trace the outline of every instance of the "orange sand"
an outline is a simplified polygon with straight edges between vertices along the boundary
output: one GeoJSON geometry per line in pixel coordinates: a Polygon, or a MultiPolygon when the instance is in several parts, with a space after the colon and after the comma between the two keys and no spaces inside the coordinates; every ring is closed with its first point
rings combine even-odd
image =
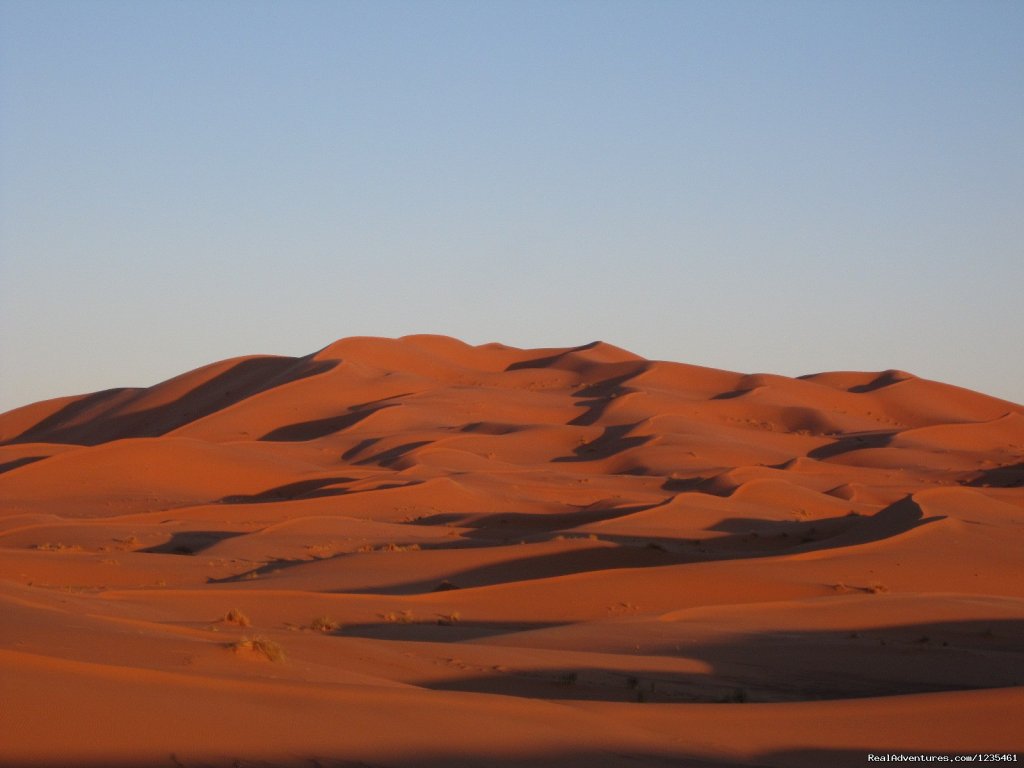
{"type": "Polygon", "coordinates": [[[0,417],[0,766],[628,766],[649,765],[864,766],[869,752],[1024,752],[1024,407],[898,371],[825,373],[794,379],[648,361],[607,344],[535,351],[416,336],[344,339],[306,358],[246,357],[214,364],[147,389],[123,389],[36,403],[0,417]]]}

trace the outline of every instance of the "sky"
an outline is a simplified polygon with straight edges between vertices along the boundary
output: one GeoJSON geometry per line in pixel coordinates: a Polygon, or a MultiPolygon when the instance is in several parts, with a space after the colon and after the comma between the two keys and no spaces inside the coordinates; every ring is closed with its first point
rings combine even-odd
{"type": "Polygon", "coordinates": [[[1024,403],[1024,6],[1019,0],[569,1],[104,1],[0,0],[0,411],[47,398],[123,386],[147,386],[207,363],[249,353],[305,355],[345,336],[433,333],[524,347],[574,346],[601,339],[647,357],[742,371],[795,375],[830,370],[902,370],[1024,403]]]}

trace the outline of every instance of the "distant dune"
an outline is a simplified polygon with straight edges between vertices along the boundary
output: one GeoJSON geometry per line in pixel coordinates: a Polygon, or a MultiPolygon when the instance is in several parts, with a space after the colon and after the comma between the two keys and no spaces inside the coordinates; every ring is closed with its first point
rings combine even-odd
{"type": "Polygon", "coordinates": [[[0,766],[620,766],[864,766],[869,753],[1024,753],[1024,406],[897,371],[820,373],[794,379],[647,360],[608,344],[528,350],[434,336],[344,339],[304,358],[244,356],[200,368],[149,388],[114,390],[41,402],[0,414],[0,766]]]}

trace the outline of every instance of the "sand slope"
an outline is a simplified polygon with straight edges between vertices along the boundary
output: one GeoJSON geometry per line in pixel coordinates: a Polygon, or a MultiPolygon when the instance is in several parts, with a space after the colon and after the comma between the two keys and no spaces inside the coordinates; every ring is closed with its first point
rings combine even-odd
{"type": "Polygon", "coordinates": [[[147,389],[122,389],[34,404],[0,416],[0,766],[342,765],[408,766],[865,765],[867,752],[1003,752],[1024,750],[1024,407],[898,371],[821,373],[796,379],[650,361],[608,344],[533,350],[418,336],[343,339],[306,358],[244,357],[213,364],[147,389]]]}

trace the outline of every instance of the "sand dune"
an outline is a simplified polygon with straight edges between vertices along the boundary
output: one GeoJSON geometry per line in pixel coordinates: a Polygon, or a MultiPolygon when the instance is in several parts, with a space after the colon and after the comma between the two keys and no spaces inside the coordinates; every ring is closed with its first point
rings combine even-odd
{"type": "Polygon", "coordinates": [[[530,350],[430,336],[342,339],[305,358],[243,356],[204,367],[149,388],[115,390],[36,403],[0,416],[0,766],[344,765],[408,766],[865,765],[867,752],[1024,752],[1024,406],[896,371],[819,373],[795,379],[647,360],[608,344],[530,350]]]}

